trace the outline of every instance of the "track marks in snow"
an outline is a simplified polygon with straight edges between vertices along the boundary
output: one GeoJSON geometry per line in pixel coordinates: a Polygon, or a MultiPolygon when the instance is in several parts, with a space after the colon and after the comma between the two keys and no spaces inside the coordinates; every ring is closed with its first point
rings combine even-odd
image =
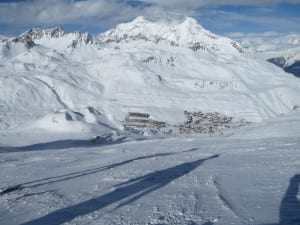
{"type": "Polygon", "coordinates": [[[223,187],[221,183],[221,181],[219,177],[214,177],[216,178],[212,178],[212,182],[214,189],[215,187],[216,193],[217,199],[218,199],[222,206],[224,208],[229,212],[236,218],[240,221],[241,221],[241,224],[251,224],[251,219],[249,219],[246,215],[245,211],[243,210],[242,206],[238,206],[234,204],[232,200],[230,199],[229,195],[223,187]]]}
{"type": "Polygon", "coordinates": [[[51,91],[54,95],[59,103],[66,109],[70,108],[63,102],[63,101],[60,97],[56,90],[52,87],[46,82],[39,78],[35,77],[34,78],[35,80],[41,83],[49,89],[51,90],[51,91]]]}

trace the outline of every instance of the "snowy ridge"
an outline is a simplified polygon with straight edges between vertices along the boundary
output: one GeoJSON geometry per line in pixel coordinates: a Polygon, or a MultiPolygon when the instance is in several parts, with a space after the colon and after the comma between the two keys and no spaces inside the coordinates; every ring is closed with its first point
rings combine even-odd
{"type": "Polygon", "coordinates": [[[29,48],[22,42],[11,39],[0,43],[0,128],[4,129],[18,126],[47,117],[50,123],[53,114],[63,112],[68,113],[75,112],[82,113],[84,117],[76,117],[80,123],[88,123],[86,118],[90,116],[86,109],[92,107],[104,116],[100,121],[109,122],[115,127],[120,127],[128,112],[143,112],[151,115],[151,119],[177,125],[185,119],[183,112],[186,110],[190,112],[218,112],[222,114],[251,121],[259,121],[292,111],[300,102],[298,95],[300,89],[299,80],[288,76],[279,68],[267,62],[249,57],[239,51],[239,45],[230,39],[215,35],[203,28],[193,18],[170,18],[161,20],[139,17],[132,22],[120,25],[94,39],[88,33],[65,33],[60,29],[46,30],[34,29],[18,38],[34,39],[33,45],[29,48]]]}
{"type": "Polygon", "coordinates": [[[35,44],[39,44],[47,47],[57,49],[55,48],[61,49],[62,47],[66,48],[66,47],[70,48],[71,47],[75,48],[79,45],[84,45],[91,44],[93,43],[93,39],[92,35],[86,32],[85,33],[77,32],[67,33],[59,27],[54,27],[56,28],[48,29],[32,28],[20,35],[19,39],[24,40],[32,40],[35,44]]]}
{"type": "Polygon", "coordinates": [[[46,38],[48,39],[55,38],[59,38],[65,35],[65,32],[59,27],[54,27],[56,28],[48,29],[32,28],[27,31],[19,36],[22,37],[28,37],[34,41],[37,40],[46,38]]]}

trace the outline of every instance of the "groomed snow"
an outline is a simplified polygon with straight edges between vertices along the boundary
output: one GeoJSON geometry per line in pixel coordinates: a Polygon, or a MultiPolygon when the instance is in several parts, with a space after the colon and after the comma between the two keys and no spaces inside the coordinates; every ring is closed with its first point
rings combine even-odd
{"type": "Polygon", "coordinates": [[[299,112],[289,117],[282,117],[273,122],[235,130],[231,133],[221,137],[176,137],[164,139],[152,139],[141,141],[113,142],[108,145],[98,145],[90,142],[88,135],[64,133],[63,135],[24,130],[18,130],[0,133],[2,144],[0,148],[0,190],[0,224],[11,225],[45,225],[74,224],[78,225],[97,224],[175,224],[182,225],[199,224],[234,225],[263,224],[298,225],[300,220],[300,202],[298,193],[300,181],[300,144],[299,133],[300,116],[299,112]]]}

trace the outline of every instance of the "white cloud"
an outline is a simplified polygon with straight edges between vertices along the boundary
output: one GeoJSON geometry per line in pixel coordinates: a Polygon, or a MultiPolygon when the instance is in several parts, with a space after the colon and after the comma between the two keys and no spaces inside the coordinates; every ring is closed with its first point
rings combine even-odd
{"type": "Polygon", "coordinates": [[[282,36],[284,34],[274,31],[265,31],[267,32],[257,33],[253,33],[237,32],[233,32],[227,33],[227,36],[233,38],[243,38],[241,39],[250,38],[273,38],[282,36]]]}
{"type": "Polygon", "coordinates": [[[246,22],[254,24],[256,23],[261,26],[265,26],[266,30],[273,30],[271,26],[277,26],[288,27],[292,30],[299,30],[298,25],[300,22],[298,17],[293,21],[283,18],[262,16],[265,14],[259,12],[260,16],[253,17],[235,12],[222,11],[215,6],[228,5],[248,5],[259,6],[259,9],[268,10],[270,5],[283,2],[290,3],[300,3],[300,0],[134,0],[61,0],[26,0],[28,1],[0,3],[0,24],[5,24],[12,28],[18,26],[38,26],[42,25],[46,26],[70,24],[80,25],[86,27],[93,27],[108,28],[122,22],[128,21],[139,15],[161,15],[167,12],[177,13],[196,17],[200,19],[200,23],[216,28],[218,30],[234,28],[237,21],[246,22]]]}
{"type": "Polygon", "coordinates": [[[77,23],[83,20],[96,18],[106,20],[111,17],[121,19],[128,18],[128,15],[132,15],[137,14],[137,10],[129,5],[115,0],[88,0],[84,1],[64,0],[42,0],[44,1],[35,0],[33,1],[29,1],[10,3],[0,3],[0,19],[2,23],[21,24],[27,23],[28,24],[53,24],[57,23],[61,24],[70,23],[77,23]]]}
{"type": "Polygon", "coordinates": [[[248,15],[236,12],[225,11],[218,9],[207,10],[201,11],[199,17],[202,22],[208,26],[213,27],[218,30],[222,30],[222,28],[226,30],[230,29],[235,28],[237,32],[245,29],[252,30],[257,27],[261,30],[267,31],[271,30],[272,31],[277,31],[281,30],[283,32],[299,32],[300,17],[293,17],[293,19],[284,17],[260,14],[256,15],[248,15]],[[237,23],[244,24],[237,26],[237,23]]]}
{"type": "Polygon", "coordinates": [[[71,0],[34,0],[32,1],[14,2],[0,3],[0,20],[2,23],[15,24],[54,24],[79,23],[83,20],[93,19],[94,22],[99,21],[101,24],[101,21],[108,22],[117,22],[130,19],[138,15],[147,15],[160,14],[166,11],[171,11],[188,15],[194,15],[199,8],[209,6],[232,5],[253,5],[260,6],[273,4],[282,2],[295,3],[300,3],[300,0],[217,0],[138,0],[134,2],[147,4],[143,7],[139,4],[133,7],[129,0],[83,0],[79,1],[71,0]]]}
{"type": "Polygon", "coordinates": [[[140,0],[141,2],[158,5],[158,6],[170,8],[174,8],[191,9],[191,8],[195,9],[203,7],[212,6],[234,5],[242,5],[259,6],[263,6],[281,3],[291,3],[293,4],[300,3],[300,0],[183,0],[140,0]]]}

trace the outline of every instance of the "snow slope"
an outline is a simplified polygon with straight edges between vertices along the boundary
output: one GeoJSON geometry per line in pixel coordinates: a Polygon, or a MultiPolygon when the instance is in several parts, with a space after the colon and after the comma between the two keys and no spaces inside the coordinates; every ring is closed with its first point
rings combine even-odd
{"type": "Polygon", "coordinates": [[[298,225],[300,220],[299,192],[300,176],[300,143],[299,134],[300,115],[298,111],[291,116],[283,116],[270,123],[263,123],[245,128],[238,133],[229,136],[172,138],[155,140],[135,141],[104,146],[93,144],[85,137],[72,135],[68,138],[57,133],[50,141],[49,134],[40,133],[35,135],[36,130],[29,131],[21,129],[8,132],[0,131],[0,137],[4,143],[0,147],[0,218],[1,224],[10,225],[58,225],[63,224],[90,225],[107,224],[113,225],[138,224],[209,225],[261,225],[265,224],[298,225]]]}
{"type": "Polygon", "coordinates": [[[121,25],[96,37],[80,33],[66,33],[59,28],[47,30],[31,29],[20,36],[0,43],[0,128],[4,129],[35,124],[34,121],[45,118],[47,125],[52,123],[52,115],[56,113],[80,113],[84,116],[78,122],[90,125],[109,122],[115,128],[121,128],[121,123],[129,111],[150,113],[152,119],[176,124],[184,120],[183,110],[194,111],[219,112],[226,115],[253,121],[259,121],[292,111],[295,105],[300,105],[298,94],[300,89],[299,80],[289,77],[277,67],[244,54],[239,44],[227,38],[215,35],[203,28],[192,18],[151,19],[143,17],[139,17],[132,22],[121,25]],[[103,119],[87,122],[90,106],[102,115],[103,119]]]}

